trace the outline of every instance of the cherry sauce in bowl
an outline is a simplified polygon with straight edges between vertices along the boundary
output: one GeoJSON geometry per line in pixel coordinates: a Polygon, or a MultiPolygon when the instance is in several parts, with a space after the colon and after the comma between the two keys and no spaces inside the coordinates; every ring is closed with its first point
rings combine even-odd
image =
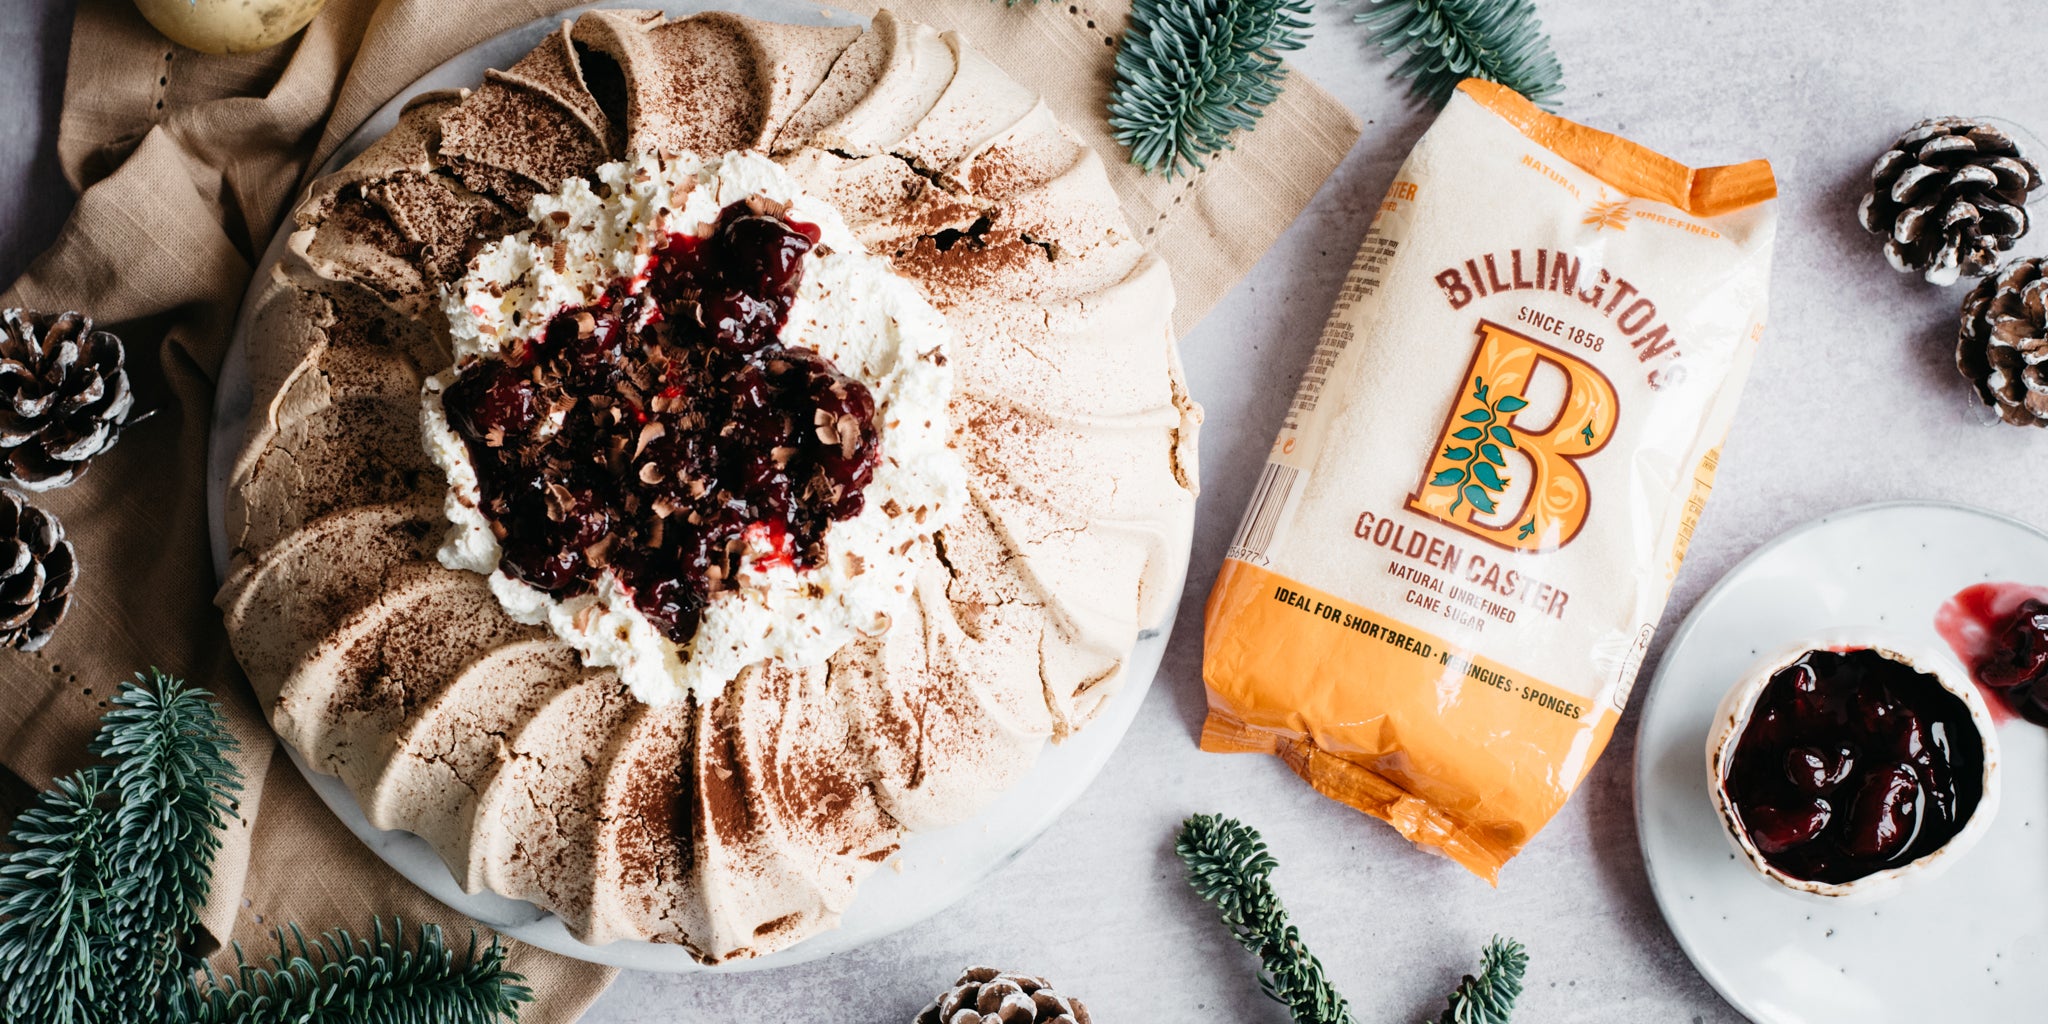
{"type": "Polygon", "coordinates": [[[1996,805],[1996,740],[1988,709],[1968,680],[1940,659],[1907,655],[1876,643],[1805,643],[1762,664],[1730,692],[1708,751],[1714,801],[1735,844],[1764,876],[1802,893],[1831,898],[1889,893],[1911,877],[1930,873],[1956,858],[1984,829],[1996,805]]]}

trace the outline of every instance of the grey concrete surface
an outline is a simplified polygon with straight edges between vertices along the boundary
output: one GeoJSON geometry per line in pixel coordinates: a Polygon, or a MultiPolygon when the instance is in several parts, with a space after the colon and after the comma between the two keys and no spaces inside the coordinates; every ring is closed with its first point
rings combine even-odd
{"type": "MultiPolygon", "coordinates": [[[[1098,782],[1054,828],[966,901],[906,934],[815,965],[725,978],[624,975],[587,1018],[590,1024],[904,1022],[964,964],[988,962],[1044,973],[1089,1002],[1099,1022],[1287,1020],[1252,984],[1251,964],[1182,882],[1170,841],[1184,815],[1213,809],[1261,827],[1282,863],[1275,884],[1365,1023],[1431,1016],[1490,934],[1515,935],[1531,947],[1529,991],[1517,1020],[1705,1024],[1741,1020],[1696,974],[1664,925],[1648,890],[1633,819],[1633,715],[1575,800],[1492,890],[1449,862],[1415,853],[1388,828],[1314,795],[1274,760],[1198,753],[1200,612],[1203,597],[1278,420],[1374,205],[1430,114],[1411,105],[1340,5],[1322,4],[1300,69],[1351,105],[1368,124],[1356,150],[1264,261],[1184,343],[1194,393],[1209,409],[1202,456],[1206,489],[1174,646],[1136,725],[1098,782]]],[[[1672,599],[1668,628],[1724,570],[1771,535],[1815,515],[1867,501],[1927,496],[1965,501],[2048,523],[2047,434],[1986,426],[1951,363],[1954,311],[1962,293],[1893,274],[1853,217],[1869,162],[1895,133],[1925,115],[1991,113],[2048,130],[2048,83],[2031,54],[2048,42],[2048,22],[1992,2],[1789,4],[1769,0],[1549,2],[1540,4],[1567,75],[1563,112],[1698,164],[1772,158],[1783,193],[1771,325],[1722,464],[1718,485],[1672,599]]],[[[0,36],[11,57],[0,68],[0,280],[8,279],[52,230],[67,196],[50,158],[69,4],[3,0],[0,36]]],[[[2048,252],[2046,229],[2022,243],[2022,252],[2048,252]]]]}

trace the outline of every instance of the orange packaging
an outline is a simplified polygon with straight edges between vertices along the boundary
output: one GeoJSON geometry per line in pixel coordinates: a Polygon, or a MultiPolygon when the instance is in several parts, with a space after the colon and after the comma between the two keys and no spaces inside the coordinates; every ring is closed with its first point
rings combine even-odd
{"type": "Polygon", "coordinates": [[[1489,880],[1551,819],[1596,761],[1622,712],[1713,479],[1717,455],[1763,329],[1774,218],[1775,182],[1765,161],[1694,170],[1617,137],[1543,113],[1510,89],[1467,80],[1403,165],[1364,241],[1273,448],[1207,605],[1204,669],[1211,699],[1204,750],[1276,753],[1322,793],[1372,814],[1489,880]]]}

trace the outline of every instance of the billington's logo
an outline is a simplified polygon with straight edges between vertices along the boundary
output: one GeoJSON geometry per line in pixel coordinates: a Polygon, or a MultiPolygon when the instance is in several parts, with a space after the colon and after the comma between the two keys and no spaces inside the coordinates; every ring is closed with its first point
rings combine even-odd
{"type": "Polygon", "coordinates": [[[1487,541],[1519,551],[1555,550],[1574,540],[1590,513],[1592,495],[1579,462],[1605,448],[1618,416],[1618,397],[1609,379],[1584,360],[1492,322],[1479,321],[1477,349],[1443,429],[1439,444],[1408,507],[1487,541]]]}

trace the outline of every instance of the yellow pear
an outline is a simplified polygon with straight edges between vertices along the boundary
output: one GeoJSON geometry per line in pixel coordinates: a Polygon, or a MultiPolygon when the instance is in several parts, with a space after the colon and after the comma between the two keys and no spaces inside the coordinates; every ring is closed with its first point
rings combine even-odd
{"type": "Polygon", "coordinates": [[[269,48],[298,32],[319,12],[326,0],[134,0],[138,9],[161,33],[176,43],[207,53],[241,53],[269,48]]]}

